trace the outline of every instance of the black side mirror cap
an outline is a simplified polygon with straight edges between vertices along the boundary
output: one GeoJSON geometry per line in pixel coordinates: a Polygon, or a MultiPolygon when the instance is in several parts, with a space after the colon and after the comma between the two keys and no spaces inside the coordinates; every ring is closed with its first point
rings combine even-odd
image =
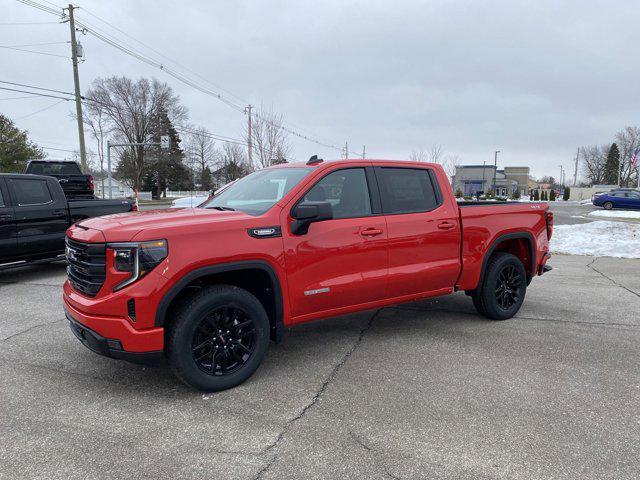
{"type": "Polygon", "coordinates": [[[296,235],[302,235],[307,233],[311,223],[317,222],[325,220],[329,220],[333,218],[333,212],[332,205],[328,202],[304,202],[295,206],[291,212],[291,217],[294,219],[291,225],[292,233],[296,235]]]}

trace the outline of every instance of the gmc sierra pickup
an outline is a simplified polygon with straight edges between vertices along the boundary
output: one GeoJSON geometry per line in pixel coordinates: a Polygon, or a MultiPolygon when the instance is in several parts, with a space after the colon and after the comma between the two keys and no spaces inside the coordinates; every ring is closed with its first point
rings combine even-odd
{"type": "Polygon", "coordinates": [[[0,268],[18,265],[32,261],[56,260],[59,256],[64,260],[66,230],[74,222],[91,217],[113,213],[126,212],[137,210],[136,201],[125,199],[103,200],[93,198],[87,199],[67,199],[58,181],[54,177],[20,174],[0,174],[0,268]]]}
{"type": "Polygon", "coordinates": [[[546,271],[553,220],[546,203],[470,203],[458,205],[441,165],[398,161],[352,160],[325,162],[314,157],[306,163],[273,166],[246,176],[199,207],[116,215],[86,220],[71,227],[67,233],[68,280],[64,285],[64,306],[72,331],[85,346],[108,357],[152,363],[166,358],[175,374],[187,384],[208,392],[234,387],[250,377],[264,358],[270,339],[280,342],[285,327],[327,317],[461,291],[468,293],[479,313],[495,321],[510,318],[521,308],[529,281],[546,271]]]}
{"type": "Polygon", "coordinates": [[[24,173],[29,174],[50,176],[56,178],[67,198],[94,198],[94,179],[92,175],[82,173],[81,169],[77,162],[64,160],[32,160],[27,163],[24,173]]]}

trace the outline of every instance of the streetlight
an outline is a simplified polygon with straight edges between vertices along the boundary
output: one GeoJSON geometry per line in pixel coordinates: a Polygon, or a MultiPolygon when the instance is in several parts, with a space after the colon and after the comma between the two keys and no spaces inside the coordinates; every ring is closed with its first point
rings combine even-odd
{"type": "Polygon", "coordinates": [[[496,186],[497,166],[497,157],[500,152],[498,149],[494,154],[494,169],[493,188],[492,186],[494,197],[496,194],[496,186]]]}

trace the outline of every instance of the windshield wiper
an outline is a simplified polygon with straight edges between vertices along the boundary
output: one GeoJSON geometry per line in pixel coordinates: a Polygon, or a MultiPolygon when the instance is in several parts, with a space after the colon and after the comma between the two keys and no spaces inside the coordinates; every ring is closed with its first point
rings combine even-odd
{"type": "Polygon", "coordinates": [[[235,209],[231,207],[223,206],[215,206],[211,207],[208,208],[210,208],[222,211],[235,211],[235,209]]]}

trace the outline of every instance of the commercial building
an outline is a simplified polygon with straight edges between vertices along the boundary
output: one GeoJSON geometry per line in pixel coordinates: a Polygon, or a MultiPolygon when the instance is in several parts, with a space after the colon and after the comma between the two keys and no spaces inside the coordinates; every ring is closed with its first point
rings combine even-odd
{"type": "Polygon", "coordinates": [[[507,197],[512,196],[515,191],[519,191],[521,196],[525,196],[529,195],[529,167],[504,167],[504,169],[498,169],[492,165],[462,165],[456,167],[456,172],[452,179],[452,184],[454,191],[461,190],[465,196],[472,196],[481,194],[490,190],[495,191],[496,195],[507,197]]]}

